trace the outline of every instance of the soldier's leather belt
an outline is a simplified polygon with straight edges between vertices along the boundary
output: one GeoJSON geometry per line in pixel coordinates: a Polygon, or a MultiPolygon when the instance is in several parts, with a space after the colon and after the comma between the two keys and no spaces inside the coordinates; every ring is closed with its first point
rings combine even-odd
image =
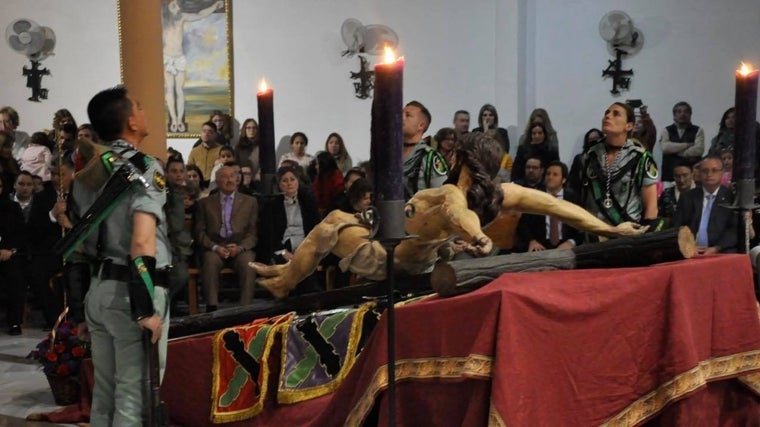
{"type": "MultiPolygon", "coordinates": [[[[105,261],[96,262],[91,264],[92,270],[92,275],[102,280],[113,280],[123,282],[127,282],[131,279],[130,267],[123,265],[115,264],[110,260],[103,260],[105,261]]],[[[155,286],[167,288],[169,287],[168,274],[170,269],[163,269],[161,270],[157,270],[154,277],[152,277],[155,286]]]]}

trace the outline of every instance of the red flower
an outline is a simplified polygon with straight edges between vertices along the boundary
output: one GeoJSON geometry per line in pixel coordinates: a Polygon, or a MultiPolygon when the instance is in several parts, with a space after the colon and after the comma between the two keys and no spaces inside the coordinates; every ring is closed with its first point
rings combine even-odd
{"type": "Polygon", "coordinates": [[[59,376],[66,376],[70,374],[70,371],[67,364],[62,364],[57,367],[55,374],[59,376]]]}
{"type": "Polygon", "coordinates": [[[75,357],[83,357],[85,354],[85,350],[84,348],[80,346],[76,346],[71,350],[71,354],[75,357]]]}
{"type": "Polygon", "coordinates": [[[56,362],[58,359],[58,355],[55,353],[51,351],[49,351],[46,355],[46,359],[51,362],[56,362]]]}
{"type": "Polygon", "coordinates": [[[54,351],[59,354],[63,353],[66,349],[66,347],[64,344],[60,343],[56,343],[54,347],[54,351]]]}

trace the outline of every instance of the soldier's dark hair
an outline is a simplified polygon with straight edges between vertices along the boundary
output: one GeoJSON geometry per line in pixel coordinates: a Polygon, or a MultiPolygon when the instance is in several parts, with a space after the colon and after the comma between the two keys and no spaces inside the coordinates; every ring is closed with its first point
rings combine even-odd
{"type": "Polygon", "coordinates": [[[95,95],[90,101],[87,108],[89,119],[94,129],[104,141],[112,141],[117,139],[121,136],[125,129],[133,107],[131,100],[127,97],[128,91],[123,85],[104,90],[95,95]]]}
{"type": "Polygon", "coordinates": [[[427,121],[427,122],[423,131],[423,132],[427,132],[428,128],[432,121],[432,118],[431,114],[427,108],[421,103],[419,101],[413,100],[406,104],[406,106],[413,106],[419,108],[424,116],[426,117],[427,121]]]}

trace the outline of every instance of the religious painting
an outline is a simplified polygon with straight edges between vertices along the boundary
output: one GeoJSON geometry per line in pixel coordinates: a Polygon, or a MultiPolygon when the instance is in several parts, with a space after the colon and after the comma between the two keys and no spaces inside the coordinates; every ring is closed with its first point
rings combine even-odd
{"type": "Polygon", "coordinates": [[[162,24],[165,112],[167,127],[167,138],[198,137],[202,123],[209,120],[210,113],[217,110],[232,117],[233,95],[232,81],[233,77],[232,59],[231,0],[162,0],[162,24]]]}

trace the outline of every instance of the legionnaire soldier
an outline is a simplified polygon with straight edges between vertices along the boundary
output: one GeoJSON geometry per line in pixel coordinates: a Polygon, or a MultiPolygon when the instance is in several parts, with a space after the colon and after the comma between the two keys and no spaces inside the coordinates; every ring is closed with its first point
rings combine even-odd
{"type": "Polygon", "coordinates": [[[650,226],[649,231],[657,231],[662,225],[657,216],[657,197],[655,184],[658,178],[658,170],[650,152],[628,139],[628,134],[632,130],[635,118],[632,110],[627,104],[615,103],[606,110],[603,122],[603,130],[606,136],[603,143],[594,145],[584,156],[581,181],[583,185],[583,205],[588,211],[609,224],[616,225],[629,221],[650,226]]]}
{"type": "Polygon", "coordinates": [[[403,110],[403,126],[402,130],[404,142],[403,155],[404,160],[403,165],[405,199],[409,200],[418,190],[441,187],[447,179],[449,169],[446,161],[441,153],[433,149],[422,138],[431,123],[431,115],[425,106],[417,101],[410,101],[403,110]]]}
{"type": "MultiPolygon", "coordinates": [[[[142,426],[145,409],[143,390],[147,361],[142,340],[143,330],[150,330],[153,344],[158,342],[162,371],[165,363],[169,319],[166,280],[171,254],[168,242],[164,210],[166,182],[159,162],[136,150],[148,132],[144,113],[138,102],[128,94],[126,88],[120,86],[97,93],[88,104],[88,115],[95,130],[110,147],[116,159],[113,163],[114,171],[129,162],[142,176],[143,186],[133,183],[122,198],[117,198],[110,213],[84,243],[82,251],[93,260],[91,284],[85,300],[86,321],[91,337],[95,382],[90,420],[93,426],[142,426]]],[[[108,184],[95,187],[91,185],[74,185],[81,216],[108,188],[108,184]]],[[[101,161],[97,155],[93,161],[101,161]]]]}

